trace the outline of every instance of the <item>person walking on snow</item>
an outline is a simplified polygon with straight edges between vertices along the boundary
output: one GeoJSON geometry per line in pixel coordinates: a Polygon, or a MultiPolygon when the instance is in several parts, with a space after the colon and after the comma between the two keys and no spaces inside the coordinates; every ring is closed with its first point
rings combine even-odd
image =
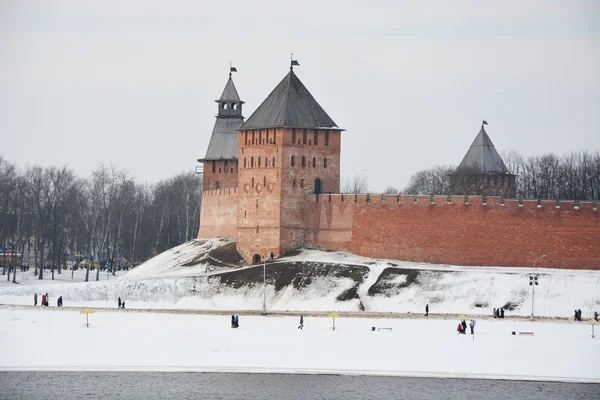
{"type": "Polygon", "coordinates": [[[472,336],[474,333],[475,324],[475,320],[471,319],[470,322],[469,327],[470,325],[470,332],[472,336]]]}
{"type": "Polygon", "coordinates": [[[467,325],[465,320],[462,320],[461,327],[462,325],[462,333],[465,334],[466,334],[466,331],[467,325]]]}
{"type": "Polygon", "coordinates": [[[497,311],[495,307],[493,310],[494,319],[498,318],[497,317],[497,311]]]}
{"type": "Polygon", "coordinates": [[[426,303],[425,312],[425,316],[428,317],[429,309],[428,303],[427,305],[426,303]]]}
{"type": "Polygon", "coordinates": [[[62,307],[63,303],[62,296],[60,296],[57,301],[57,305],[58,307],[62,307]]]}
{"type": "Polygon", "coordinates": [[[37,302],[38,298],[37,292],[35,295],[34,293],[34,306],[37,306],[37,302]]]}
{"type": "Polygon", "coordinates": [[[503,320],[504,316],[504,309],[502,309],[504,308],[500,309],[500,318],[502,318],[503,320]]]}
{"type": "Polygon", "coordinates": [[[120,309],[122,304],[121,299],[122,298],[118,297],[118,308],[120,309]]]}
{"type": "Polygon", "coordinates": [[[45,306],[46,298],[46,296],[44,295],[42,295],[41,306],[45,306]]]}
{"type": "Polygon", "coordinates": [[[302,330],[303,328],[303,324],[304,320],[303,319],[303,315],[301,315],[300,320],[300,326],[299,324],[298,329],[302,330]]]}

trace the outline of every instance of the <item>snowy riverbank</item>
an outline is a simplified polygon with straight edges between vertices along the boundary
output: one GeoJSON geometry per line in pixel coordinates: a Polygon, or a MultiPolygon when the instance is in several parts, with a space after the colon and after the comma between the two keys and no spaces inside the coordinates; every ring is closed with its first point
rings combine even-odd
{"type": "Polygon", "coordinates": [[[91,328],[84,327],[85,317],[76,311],[32,310],[0,308],[0,333],[5,343],[14,343],[3,351],[0,360],[0,370],[74,370],[192,371],[354,374],[404,376],[422,376],[559,381],[600,382],[600,371],[597,367],[597,356],[600,352],[600,338],[591,339],[589,325],[568,323],[519,322],[506,320],[479,321],[474,342],[470,335],[458,335],[455,330],[456,320],[434,320],[337,318],[335,332],[331,328],[331,318],[305,318],[305,330],[297,330],[298,317],[265,317],[240,315],[240,329],[230,329],[229,316],[180,315],[125,312],[100,312],[90,315],[91,328]],[[511,331],[532,331],[535,336],[512,336],[511,331]],[[392,328],[392,331],[371,331],[371,326],[392,328]]]}

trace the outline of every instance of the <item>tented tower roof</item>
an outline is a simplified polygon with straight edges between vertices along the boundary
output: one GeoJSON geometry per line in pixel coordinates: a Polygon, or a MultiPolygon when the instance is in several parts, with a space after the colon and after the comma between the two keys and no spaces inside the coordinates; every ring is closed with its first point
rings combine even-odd
{"type": "Polygon", "coordinates": [[[465,156],[457,169],[456,173],[472,173],[474,172],[492,174],[510,174],[502,159],[496,150],[491,140],[483,126],[479,132],[465,156]]]}

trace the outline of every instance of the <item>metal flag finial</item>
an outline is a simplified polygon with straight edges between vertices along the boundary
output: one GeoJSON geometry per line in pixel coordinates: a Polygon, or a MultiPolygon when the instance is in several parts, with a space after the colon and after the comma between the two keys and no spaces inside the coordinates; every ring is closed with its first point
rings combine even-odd
{"type": "Polygon", "coordinates": [[[300,65],[297,60],[294,60],[293,57],[293,53],[290,53],[290,70],[293,70],[293,66],[300,66],[300,65]]]}
{"type": "Polygon", "coordinates": [[[232,64],[230,61],[230,70],[229,74],[230,78],[232,76],[232,72],[237,72],[237,71],[236,67],[232,66],[232,64]]]}
{"type": "Polygon", "coordinates": [[[487,121],[482,119],[482,129],[484,125],[488,125],[487,121]]]}

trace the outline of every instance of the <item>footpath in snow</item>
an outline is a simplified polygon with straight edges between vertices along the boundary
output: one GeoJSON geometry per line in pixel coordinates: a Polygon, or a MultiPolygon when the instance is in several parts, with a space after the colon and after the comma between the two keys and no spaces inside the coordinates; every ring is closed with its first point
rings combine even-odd
{"type": "Polygon", "coordinates": [[[360,374],[371,375],[451,377],[556,381],[600,382],[600,369],[597,364],[600,347],[600,338],[591,339],[589,325],[568,323],[519,322],[507,320],[478,320],[475,337],[456,334],[456,320],[405,320],[346,318],[337,318],[335,332],[331,328],[332,319],[306,317],[304,330],[298,330],[298,317],[240,316],[240,329],[230,329],[230,316],[184,315],[99,311],[90,316],[90,328],[84,327],[85,317],[76,311],[14,309],[0,307],[0,335],[5,343],[15,344],[4,348],[0,360],[0,370],[73,370],[191,371],[360,374]],[[511,331],[535,332],[533,336],[512,336],[511,331]],[[371,331],[372,326],[392,329],[371,331]]]}

